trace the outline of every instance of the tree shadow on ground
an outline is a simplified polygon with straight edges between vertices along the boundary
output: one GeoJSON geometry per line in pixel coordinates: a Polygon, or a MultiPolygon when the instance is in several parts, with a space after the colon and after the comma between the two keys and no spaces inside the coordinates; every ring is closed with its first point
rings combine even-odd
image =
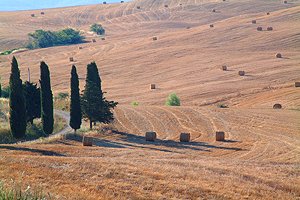
{"type": "Polygon", "coordinates": [[[0,146],[0,149],[14,150],[17,151],[25,151],[34,153],[38,153],[45,156],[55,156],[66,157],[64,156],[66,155],[62,154],[52,151],[43,150],[39,149],[35,149],[23,147],[7,146],[0,146]]]}

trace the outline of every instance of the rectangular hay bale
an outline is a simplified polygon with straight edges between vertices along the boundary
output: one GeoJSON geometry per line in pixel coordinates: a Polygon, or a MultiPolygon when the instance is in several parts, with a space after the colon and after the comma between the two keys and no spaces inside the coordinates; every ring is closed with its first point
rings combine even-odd
{"type": "Polygon", "coordinates": [[[84,147],[85,146],[93,146],[93,138],[91,137],[84,136],[82,142],[84,147]]]}
{"type": "Polygon", "coordinates": [[[146,141],[155,141],[157,136],[156,137],[156,132],[146,132],[146,133],[145,137],[146,141]]]}
{"type": "Polygon", "coordinates": [[[219,132],[216,132],[216,141],[225,141],[225,133],[221,131],[217,131],[219,132]]]}
{"type": "Polygon", "coordinates": [[[190,133],[181,133],[180,136],[180,142],[190,142],[190,133]]]}
{"type": "Polygon", "coordinates": [[[300,87],[300,82],[295,82],[295,87],[300,87]]]}

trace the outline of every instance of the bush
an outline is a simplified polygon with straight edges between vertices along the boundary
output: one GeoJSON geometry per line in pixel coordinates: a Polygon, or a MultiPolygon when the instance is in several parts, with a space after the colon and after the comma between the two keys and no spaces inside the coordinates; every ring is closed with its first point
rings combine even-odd
{"type": "Polygon", "coordinates": [[[93,24],[90,28],[90,30],[98,35],[104,35],[105,34],[105,30],[102,26],[101,24],[95,24],[97,23],[93,24]]]}
{"type": "Polygon", "coordinates": [[[11,87],[7,86],[3,88],[2,87],[1,96],[1,97],[5,98],[9,98],[10,88],[11,87]]]}
{"type": "Polygon", "coordinates": [[[131,105],[135,107],[139,105],[139,102],[135,101],[134,101],[130,103],[132,104],[131,105]]]}
{"type": "Polygon", "coordinates": [[[180,100],[178,96],[177,97],[176,93],[171,93],[168,97],[166,103],[167,106],[180,106],[180,100]]]}
{"type": "Polygon", "coordinates": [[[61,100],[65,99],[69,97],[69,94],[66,92],[60,92],[59,94],[58,92],[57,98],[61,100]]]}
{"type": "Polygon", "coordinates": [[[53,31],[37,30],[33,33],[29,33],[29,42],[27,46],[30,49],[43,48],[55,46],[67,45],[74,44],[82,43],[84,38],[80,33],[80,32],[75,30],[71,28],[67,28],[59,31],[53,31]]]}

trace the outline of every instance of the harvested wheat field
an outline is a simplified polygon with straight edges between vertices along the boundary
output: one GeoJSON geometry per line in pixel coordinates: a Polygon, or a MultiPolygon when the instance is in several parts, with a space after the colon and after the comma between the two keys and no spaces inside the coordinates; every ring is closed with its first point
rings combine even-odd
{"type": "MultiPolygon", "coordinates": [[[[94,146],[84,146],[78,138],[56,139],[26,144],[0,145],[0,179],[11,186],[11,179],[36,188],[40,187],[54,199],[300,199],[300,88],[294,86],[300,79],[300,1],[292,0],[285,4],[281,1],[241,0],[218,1],[208,0],[135,0],[131,2],[115,4],[104,4],[42,10],[46,13],[32,18],[31,13],[39,14],[41,10],[32,11],[0,12],[0,51],[17,48],[27,42],[27,34],[37,29],[58,30],[67,27],[72,27],[82,31],[88,42],[83,44],[37,49],[14,53],[19,62],[23,80],[27,79],[27,68],[30,67],[32,81],[39,81],[39,62],[44,59],[50,67],[53,93],[68,92],[71,66],[76,65],[80,78],[80,86],[83,90],[87,64],[94,60],[99,67],[106,98],[120,102],[114,112],[116,118],[112,126],[114,131],[108,132],[97,129],[88,133],[94,137],[94,146]],[[100,22],[106,30],[105,41],[89,33],[89,25],[100,22]],[[167,96],[174,91],[181,99],[181,107],[164,106],[167,96]],[[155,131],[158,138],[153,142],[145,141],[145,132],[155,131]],[[181,143],[179,139],[181,133],[191,133],[190,142],[181,143]],[[216,131],[225,131],[225,141],[216,142],[216,131]],[[282,104],[282,109],[273,109],[273,104],[282,104]],[[225,72],[219,68],[223,65],[230,66],[225,72]],[[238,71],[246,71],[245,76],[239,76],[238,71]],[[132,101],[137,101],[139,106],[130,106],[132,101]],[[155,89],[149,89],[149,84],[155,84],[155,89]],[[267,27],[273,27],[273,31],[267,31],[267,27]],[[274,56],[280,52],[283,58],[274,56]],[[264,30],[257,31],[258,26],[264,30]],[[69,61],[72,56],[75,62],[69,61]],[[208,26],[214,24],[213,29],[208,26]]],[[[0,67],[1,81],[7,86],[12,55],[0,56],[0,67]]]]}

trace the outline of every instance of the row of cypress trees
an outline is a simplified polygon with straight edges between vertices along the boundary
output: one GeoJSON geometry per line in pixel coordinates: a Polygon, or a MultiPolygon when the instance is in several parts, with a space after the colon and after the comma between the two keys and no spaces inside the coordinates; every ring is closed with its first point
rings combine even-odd
{"type": "Polygon", "coordinates": [[[17,59],[13,57],[11,65],[11,71],[9,84],[10,86],[9,101],[10,111],[10,126],[12,135],[16,138],[21,138],[25,136],[27,122],[33,123],[33,119],[41,116],[42,120],[44,134],[50,135],[53,131],[54,118],[53,117],[53,97],[51,89],[50,76],[49,68],[45,62],[41,62],[40,67],[40,89],[37,93],[37,86],[32,83],[26,81],[23,86],[20,76],[20,71],[18,65],[17,59]],[[37,109],[41,108],[41,110],[37,109]]]}
{"type": "MultiPolygon", "coordinates": [[[[25,136],[27,122],[33,123],[33,119],[42,117],[43,132],[47,135],[52,134],[54,125],[53,100],[53,94],[51,88],[50,73],[48,65],[43,60],[40,64],[40,88],[37,88],[37,85],[28,81],[23,84],[20,76],[20,72],[16,58],[13,57],[11,65],[10,83],[9,81],[10,89],[9,101],[10,107],[10,126],[12,135],[16,138],[21,138],[25,136]]],[[[72,65],[70,86],[71,90],[70,113],[70,125],[75,131],[81,128],[82,118],[83,117],[89,120],[90,128],[91,130],[94,123],[98,122],[107,124],[114,120],[113,113],[111,109],[115,108],[118,103],[113,101],[109,101],[104,97],[101,85],[101,81],[98,69],[96,63],[93,62],[87,65],[87,70],[86,83],[82,95],[80,95],[79,82],[76,66],[72,65]]]]}

